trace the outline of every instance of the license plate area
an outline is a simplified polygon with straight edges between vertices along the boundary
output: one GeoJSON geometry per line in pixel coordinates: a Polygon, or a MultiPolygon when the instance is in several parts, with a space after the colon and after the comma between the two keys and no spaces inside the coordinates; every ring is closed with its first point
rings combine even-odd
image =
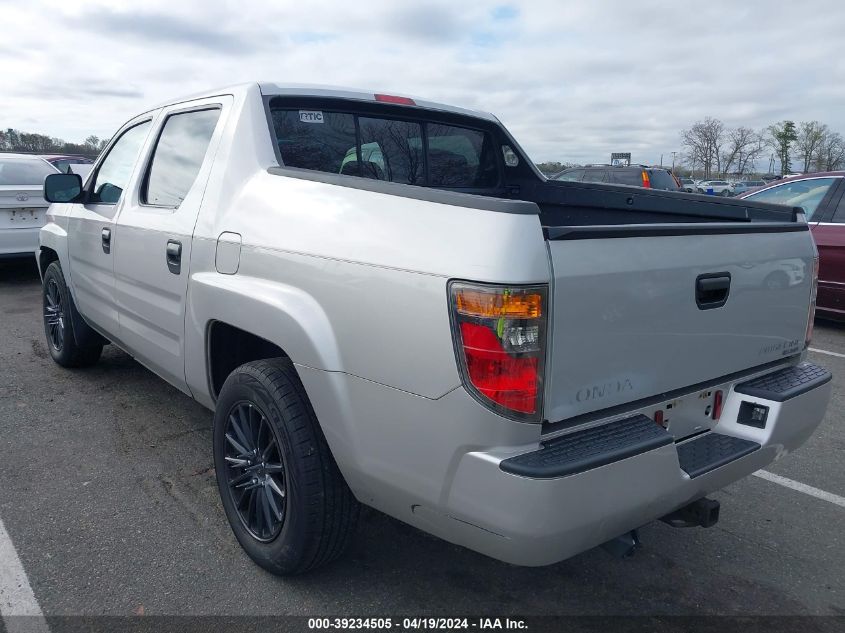
{"type": "Polygon", "coordinates": [[[719,388],[712,388],[691,394],[657,405],[651,417],[657,421],[678,440],[691,435],[711,429],[715,423],[713,417],[716,406],[716,394],[719,388]]]}
{"type": "Polygon", "coordinates": [[[26,228],[36,226],[43,224],[46,209],[40,208],[14,208],[8,209],[0,210],[0,228],[26,228]]]}

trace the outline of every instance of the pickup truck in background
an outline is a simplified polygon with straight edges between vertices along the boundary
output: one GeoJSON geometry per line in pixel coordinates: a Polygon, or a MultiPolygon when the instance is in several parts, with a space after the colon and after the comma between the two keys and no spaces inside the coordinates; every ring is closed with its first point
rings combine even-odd
{"type": "Polygon", "coordinates": [[[713,525],[719,505],[706,496],[800,447],[821,422],[830,396],[830,373],[804,360],[812,329],[818,258],[801,208],[599,183],[548,181],[494,116],[411,98],[360,91],[252,83],[174,101],[135,116],[116,133],[84,183],[77,174],[51,174],[44,185],[51,205],[36,257],[42,275],[45,331],[53,360],[66,367],[91,365],[109,341],[214,412],[213,455],[224,510],[238,541],[257,564],[277,574],[302,573],[339,556],[353,537],[360,504],[366,504],[430,533],[504,561],[524,565],[551,564],[605,542],[624,554],[636,543],[634,529],[660,517],[676,526],[713,525]],[[793,270],[788,285],[766,284],[766,271],[793,270]]]}

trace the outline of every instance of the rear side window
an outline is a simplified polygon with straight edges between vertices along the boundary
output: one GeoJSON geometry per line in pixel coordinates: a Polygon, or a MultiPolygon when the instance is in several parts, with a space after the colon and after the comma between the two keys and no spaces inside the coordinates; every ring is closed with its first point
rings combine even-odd
{"type": "Polygon", "coordinates": [[[220,113],[220,109],[214,108],[170,115],[165,122],[155,148],[145,186],[140,194],[142,203],[158,206],[178,207],[189,192],[200,170],[220,113]]]}
{"type": "Polygon", "coordinates": [[[642,173],[643,172],[639,169],[617,168],[609,171],[609,182],[611,183],[638,186],[643,186],[642,173]]]}
{"type": "Polygon", "coordinates": [[[271,109],[272,121],[283,165],[319,171],[415,185],[451,188],[488,188],[498,185],[499,169],[491,135],[487,132],[459,126],[403,120],[398,118],[365,116],[350,113],[285,109],[271,109]]]}
{"type": "Polygon", "coordinates": [[[284,164],[288,166],[334,173],[341,173],[341,166],[345,167],[343,173],[357,173],[356,135],[354,118],[352,114],[291,110],[272,110],[272,117],[278,144],[284,164]],[[345,165],[347,154],[354,163],[350,165],[345,165]]]}
{"type": "Polygon", "coordinates": [[[417,123],[397,120],[360,117],[359,121],[361,140],[361,158],[362,176],[369,178],[415,185],[424,184],[424,172],[422,142],[422,127],[417,123]]]}
{"type": "Polygon", "coordinates": [[[607,172],[604,170],[596,170],[592,169],[586,171],[582,180],[584,182],[607,182],[607,172]]]}
{"type": "Polygon", "coordinates": [[[429,185],[441,187],[463,187],[482,188],[496,186],[498,178],[496,162],[491,141],[488,134],[477,130],[441,124],[427,124],[428,136],[429,185]]]}

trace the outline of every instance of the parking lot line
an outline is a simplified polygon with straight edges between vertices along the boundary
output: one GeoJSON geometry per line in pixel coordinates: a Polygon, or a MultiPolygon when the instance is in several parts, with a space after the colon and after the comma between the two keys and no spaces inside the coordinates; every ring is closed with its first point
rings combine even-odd
{"type": "Polygon", "coordinates": [[[0,518],[0,613],[8,633],[47,633],[49,629],[40,607],[33,593],[24,569],[3,523],[0,518]]]}
{"type": "Polygon", "coordinates": [[[764,470],[761,470],[752,474],[757,477],[809,495],[829,502],[839,506],[845,508],[845,497],[840,496],[802,483],[764,470]]]}
{"type": "Polygon", "coordinates": [[[845,354],[841,353],[824,350],[816,348],[808,348],[808,351],[829,355],[842,358],[845,358],[845,354]]]}

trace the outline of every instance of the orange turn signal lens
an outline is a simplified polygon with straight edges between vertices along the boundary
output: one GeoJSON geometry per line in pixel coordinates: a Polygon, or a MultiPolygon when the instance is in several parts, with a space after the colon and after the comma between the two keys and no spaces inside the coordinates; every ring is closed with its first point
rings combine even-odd
{"type": "Polygon", "coordinates": [[[542,316],[542,295],[537,293],[511,292],[505,289],[488,292],[480,290],[461,288],[456,291],[455,296],[457,312],[463,315],[484,318],[499,317],[519,319],[534,319],[542,316]]]}

